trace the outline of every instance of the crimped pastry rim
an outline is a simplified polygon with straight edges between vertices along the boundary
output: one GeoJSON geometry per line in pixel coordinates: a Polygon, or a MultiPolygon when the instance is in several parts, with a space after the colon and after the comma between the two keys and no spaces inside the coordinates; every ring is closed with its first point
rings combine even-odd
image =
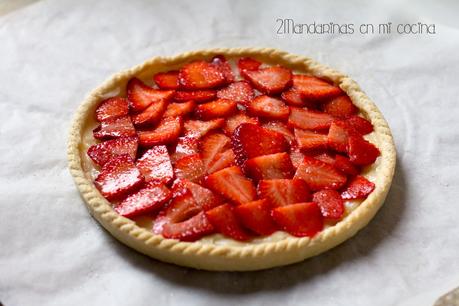
{"type": "Polygon", "coordinates": [[[307,57],[294,55],[273,48],[218,48],[188,52],[172,57],[155,57],[137,66],[114,75],[89,94],[79,107],[76,113],[70,130],[67,153],[70,171],[90,213],[117,239],[138,251],[159,260],[193,268],[220,271],[244,271],[264,269],[294,263],[319,254],[347,240],[370,221],[382,205],[389,190],[395,170],[396,152],[390,129],[385,119],[374,103],[370,100],[354,81],[345,75],[318,63],[307,57]],[[141,74],[151,68],[161,66],[167,70],[167,66],[197,59],[208,59],[217,54],[221,54],[230,57],[252,56],[268,62],[281,64],[331,80],[342,88],[351,98],[354,103],[372,123],[377,137],[375,142],[381,152],[380,161],[375,182],[376,188],[353,212],[335,225],[325,229],[313,238],[287,237],[279,241],[261,243],[257,244],[245,243],[241,246],[237,245],[215,245],[199,241],[187,242],[164,238],[136,225],[133,221],[119,215],[113,210],[109,202],[103,198],[90,179],[86,176],[82,166],[81,149],[83,127],[88,116],[93,116],[93,109],[106,93],[132,77],[141,74]]]}

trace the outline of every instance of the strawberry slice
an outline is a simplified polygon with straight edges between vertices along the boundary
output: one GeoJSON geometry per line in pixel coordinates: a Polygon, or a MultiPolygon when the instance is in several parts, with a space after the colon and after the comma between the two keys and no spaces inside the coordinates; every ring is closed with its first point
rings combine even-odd
{"type": "Polygon", "coordinates": [[[231,100],[223,99],[217,99],[217,100],[210,102],[198,105],[195,110],[195,114],[197,118],[204,120],[209,120],[223,117],[227,117],[233,114],[237,111],[237,103],[231,100]]]}
{"type": "Polygon", "coordinates": [[[177,143],[175,147],[172,151],[171,157],[171,161],[174,163],[179,159],[185,156],[191,155],[199,153],[199,139],[195,137],[181,136],[180,138],[179,136],[177,143]]]}
{"type": "Polygon", "coordinates": [[[138,131],[139,141],[141,146],[148,147],[158,145],[167,144],[175,141],[179,136],[182,129],[182,121],[181,117],[167,117],[163,118],[157,127],[151,130],[138,131]]]}
{"type": "Polygon", "coordinates": [[[358,175],[351,180],[345,190],[341,193],[341,197],[346,200],[353,199],[363,199],[367,197],[375,188],[375,184],[370,181],[364,177],[358,175]]]}
{"type": "Polygon", "coordinates": [[[267,199],[271,206],[274,207],[283,206],[291,204],[303,202],[311,200],[311,194],[308,185],[303,180],[295,179],[277,179],[273,180],[261,180],[259,183],[257,188],[259,197],[267,199]]]}
{"type": "Polygon", "coordinates": [[[270,213],[271,209],[269,202],[264,199],[255,201],[239,205],[234,210],[238,218],[245,227],[260,235],[270,235],[278,229],[272,218],[270,213]]]}
{"type": "Polygon", "coordinates": [[[119,117],[109,119],[102,121],[98,127],[93,130],[93,134],[94,138],[103,140],[121,137],[132,137],[136,136],[136,131],[129,116],[125,116],[119,117]]]}
{"type": "Polygon", "coordinates": [[[257,125],[249,123],[242,123],[237,127],[232,136],[232,143],[233,151],[236,156],[236,165],[242,166],[246,161],[248,159],[263,155],[278,153],[288,151],[289,147],[288,143],[283,135],[279,133],[265,129],[257,125]]]}
{"type": "Polygon", "coordinates": [[[223,85],[226,81],[224,74],[216,66],[209,63],[205,61],[195,61],[185,65],[180,69],[178,77],[180,85],[184,88],[190,90],[209,89],[223,85]]]}
{"type": "Polygon", "coordinates": [[[314,158],[324,162],[328,164],[333,165],[335,164],[335,159],[334,155],[333,155],[328,152],[322,152],[324,153],[317,154],[313,156],[314,158]]]}
{"type": "Polygon", "coordinates": [[[285,179],[292,178],[294,173],[294,169],[288,153],[279,153],[260,156],[248,160],[245,164],[245,171],[247,175],[256,181],[262,180],[277,179],[285,179]]]}
{"type": "Polygon", "coordinates": [[[292,146],[290,153],[290,158],[294,167],[297,168],[302,162],[304,158],[305,154],[301,151],[299,147],[295,146],[292,146]]]}
{"type": "Polygon", "coordinates": [[[140,112],[147,108],[149,105],[155,101],[162,100],[167,100],[171,99],[174,94],[175,90],[165,90],[155,89],[146,85],[142,81],[137,78],[132,78],[127,85],[127,96],[131,110],[134,112],[140,112]]]}
{"type": "Polygon", "coordinates": [[[171,181],[174,175],[172,166],[171,162],[166,146],[161,145],[159,146],[155,146],[144,153],[142,157],[137,160],[136,165],[144,177],[146,182],[158,183],[167,184],[171,181]]]}
{"type": "Polygon", "coordinates": [[[146,187],[141,189],[135,193],[132,194],[125,199],[114,207],[114,210],[119,214],[125,217],[130,218],[144,214],[150,213],[158,210],[162,208],[167,201],[171,198],[171,193],[167,187],[162,184],[158,185],[151,184],[146,187]]]}
{"type": "Polygon", "coordinates": [[[184,221],[176,223],[169,223],[165,224],[162,231],[162,235],[166,238],[173,239],[177,239],[183,241],[195,241],[199,239],[204,236],[208,235],[214,232],[214,228],[206,216],[205,212],[201,212],[196,215],[184,221]]]}
{"type": "Polygon", "coordinates": [[[123,155],[115,156],[105,163],[95,181],[95,185],[107,200],[115,200],[138,188],[143,183],[144,179],[139,170],[135,165],[133,160],[129,155],[125,154],[123,155]]]}
{"type": "Polygon", "coordinates": [[[356,175],[360,172],[358,168],[353,164],[351,162],[347,157],[337,154],[335,157],[333,165],[335,168],[350,176],[354,176],[356,175]]]}
{"type": "Polygon", "coordinates": [[[293,87],[301,93],[303,99],[309,101],[324,101],[322,100],[333,98],[343,94],[343,92],[338,86],[332,85],[325,81],[316,77],[305,75],[293,75],[292,78],[293,83],[293,87]]]}
{"type": "Polygon", "coordinates": [[[244,113],[239,113],[237,114],[232,116],[228,118],[227,118],[225,126],[223,128],[225,132],[228,136],[231,136],[236,128],[241,124],[244,123],[250,123],[258,125],[259,123],[258,119],[256,118],[250,117],[248,116],[244,113]]]}
{"type": "Polygon", "coordinates": [[[215,194],[210,190],[188,180],[178,179],[174,182],[172,188],[174,197],[187,192],[190,191],[196,203],[202,210],[206,211],[210,209],[223,204],[223,199],[215,194]]]}
{"type": "Polygon", "coordinates": [[[285,138],[289,143],[291,146],[295,141],[295,137],[285,123],[278,121],[270,121],[263,124],[262,125],[263,128],[277,132],[283,135],[285,138]]]}
{"type": "Polygon", "coordinates": [[[294,236],[301,237],[312,237],[314,236],[323,229],[323,218],[319,206],[313,202],[309,202],[305,203],[300,203],[283,206],[275,208],[272,212],[273,219],[279,224],[282,229],[294,236]]]}
{"type": "Polygon", "coordinates": [[[246,73],[247,71],[251,71],[258,70],[262,63],[252,58],[246,57],[242,57],[238,59],[237,65],[241,76],[246,77],[246,73]]]}
{"type": "Polygon", "coordinates": [[[221,233],[226,236],[227,236],[236,240],[243,241],[248,240],[250,237],[244,230],[241,225],[235,214],[232,206],[228,204],[225,204],[214,208],[206,212],[206,215],[211,224],[213,225],[217,232],[221,233]]]}
{"type": "Polygon", "coordinates": [[[373,125],[366,119],[356,115],[355,116],[351,116],[347,121],[351,127],[352,126],[359,134],[364,135],[368,134],[372,132],[373,132],[373,125]]]}
{"type": "Polygon", "coordinates": [[[205,185],[210,189],[214,191],[228,199],[234,202],[239,204],[248,202],[253,201],[256,197],[256,192],[254,187],[251,181],[245,177],[239,168],[235,166],[220,170],[209,175],[205,180],[205,185]]]}
{"type": "Polygon", "coordinates": [[[340,152],[347,153],[348,151],[348,146],[349,136],[356,133],[350,125],[345,121],[334,121],[331,125],[329,130],[328,137],[328,142],[330,147],[335,150],[340,152]]]}
{"type": "Polygon", "coordinates": [[[320,130],[329,128],[334,119],[331,115],[320,112],[297,108],[292,107],[290,113],[289,120],[288,118],[288,123],[291,127],[295,127],[308,130],[320,130]]]}
{"type": "Polygon", "coordinates": [[[292,79],[292,75],[291,71],[285,68],[278,66],[275,66],[257,70],[245,70],[244,77],[248,79],[254,87],[263,93],[270,95],[281,93],[285,89],[291,85],[292,79]]]}
{"type": "Polygon", "coordinates": [[[299,91],[293,87],[288,90],[283,92],[282,91],[281,97],[288,105],[296,107],[306,107],[309,109],[316,109],[318,105],[315,101],[307,100],[303,100],[303,98],[300,91],[299,91]]]}
{"type": "Polygon", "coordinates": [[[182,117],[190,113],[195,109],[196,103],[191,100],[186,102],[180,103],[171,103],[168,105],[166,110],[163,116],[166,117],[175,117],[180,116],[182,117]]]}
{"type": "Polygon", "coordinates": [[[337,170],[332,166],[324,162],[311,157],[305,156],[303,161],[297,169],[294,178],[303,180],[307,183],[311,190],[332,189],[338,189],[344,185],[346,181],[346,177],[337,170]]]}
{"type": "Polygon", "coordinates": [[[214,160],[208,167],[206,172],[210,174],[225,168],[228,167],[235,166],[235,157],[234,152],[231,150],[233,149],[229,149],[225,151],[216,155],[214,160]]]}
{"type": "Polygon", "coordinates": [[[344,202],[340,195],[337,191],[333,190],[322,190],[313,194],[313,202],[317,203],[320,208],[323,217],[327,219],[336,220],[340,220],[345,212],[344,202]]]}
{"type": "Polygon", "coordinates": [[[239,81],[237,82],[231,83],[228,87],[221,89],[217,91],[217,97],[221,99],[228,99],[236,102],[245,106],[248,106],[251,101],[253,100],[254,96],[254,91],[248,82],[244,81],[239,81]]]}
{"type": "Polygon", "coordinates": [[[371,143],[366,140],[361,136],[350,136],[349,139],[348,149],[350,161],[356,165],[365,166],[374,163],[377,158],[380,154],[380,150],[371,143]]]}
{"type": "Polygon", "coordinates": [[[227,83],[233,83],[235,79],[231,66],[223,55],[216,55],[211,61],[212,65],[213,65],[221,72],[225,79],[227,83]]]}
{"type": "Polygon", "coordinates": [[[117,97],[113,97],[104,100],[100,103],[95,112],[96,114],[96,120],[100,122],[105,120],[114,118],[128,115],[129,108],[128,101],[124,98],[117,97]]]}
{"type": "Polygon", "coordinates": [[[127,154],[133,159],[135,159],[138,147],[138,141],[137,137],[122,137],[116,139],[110,140],[91,146],[88,150],[87,154],[97,165],[102,166],[111,158],[117,155],[127,154]]]}
{"type": "Polygon", "coordinates": [[[184,132],[185,136],[197,138],[200,138],[204,136],[211,131],[217,129],[221,128],[225,124],[225,120],[222,118],[218,118],[220,119],[215,119],[207,121],[195,120],[187,120],[184,124],[184,132]]]}
{"type": "Polygon", "coordinates": [[[247,109],[247,110],[250,115],[257,116],[264,118],[271,119],[286,120],[289,116],[290,109],[285,103],[278,99],[264,95],[262,96],[257,96],[250,104],[247,109]]]}
{"type": "Polygon", "coordinates": [[[191,155],[183,157],[175,162],[175,170],[174,168],[175,176],[179,179],[186,179],[193,182],[200,182],[203,177],[205,176],[206,172],[205,166],[198,153],[194,155],[191,155]]]}
{"type": "Polygon", "coordinates": [[[135,126],[145,126],[157,124],[161,119],[162,116],[166,110],[167,106],[167,102],[164,100],[159,100],[151,103],[145,110],[140,113],[136,114],[131,117],[133,122],[135,126]]]}
{"type": "Polygon", "coordinates": [[[313,131],[304,130],[295,128],[294,131],[296,142],[297,142],[299,147],[304,150],[325,149],[328,147],[328,139],[327,135],[323,134],[317,133],[313,131]]]}
{"type": "Polygon", "coordinates": [[[358,110],[356,106],[352,102],[350,98],[346,94],[332,99],[329,101],[323,104],[323,111],[337,118],[344,119],[356,114],[358,110]]]}
{"type": "Polygon", "coordinates": [[[179,102],[185,102],[191,100],[196,102],[197,103],[203,102],[215,99],[216,95],[216,91],[214,90],[198,90],[194,91],[176,91],[174,97],[175,100],[179,102]]]}
{"type": "Polygon", "coordinates": [[[153,78],[154,82],[156,83],[159,88],[164,89],[174,89],[174,90],[179,88],[179,83],[178,76],[179,72],[177,71],[169,71],[167,72],[163,72],[155,74],[153,78]]]}
{"type": "Polygon", "coordinates": [[[231,142],[230,138],[220,133],[214,133],[204,137],[201,144],[201,153],[202,159],[207,169],[216,159],[216,156],[220,153],[227,150],[227,149],[231,148],[231,142]]]}

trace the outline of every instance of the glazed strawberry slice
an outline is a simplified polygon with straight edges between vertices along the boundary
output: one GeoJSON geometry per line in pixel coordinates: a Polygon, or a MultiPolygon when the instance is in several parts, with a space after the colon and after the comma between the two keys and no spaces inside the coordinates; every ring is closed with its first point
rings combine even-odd
{"type": "Polygon", "coordinates": [[[308,185],[303,180],[295,179],[277,179],[273,180],[261,180],[259,183],[257,188],[259,197],[267,199],[271,206],[274,207],[283,206],[291,204],[310,201],[311,199],[311,194],[308,185]]]}
{"type": "Polygon", "coordinates": [[[288,151],[289,147],[288,143],[283,135],[279,133],[265,129],[257,125],[249,123],[242,123],[237,127],[232,136],[232,143],[233,151],[236,156],[236,165],[242,166],[246,161],[248,159],[263,155],[278,153],[288,151]]]}
{"type": "Polygon", "coordinates": [[[114,118],[128,115],[129,108],[128,101],[124,98],[117,97],[114,97],[103,100],[99,105],[96,110],[96,120],[100,122],[105,120],[114,118]]]}
{"type": "Polygon", "coordinates": [[[328,139],[327,135],[323,134],[317,133],[313,131],[304,130],[295,128],[294,131],[296,141],[299,147],[304,150],[326,149],[328,146],[328,139]]]}
{"type": "Polygon", "coordinates": [[[202,160],[198,154],[194,154],[196,155],[191,155],[183,157],[175,162],[175,170],[174,168],[175,176],[179,179],[186,179],[193,182],[200,182],[203,177],[205,176],[206,172],[205,166],[202,160]]]}
{"type": "Polygon", "coordinates": [[[214,208],[206,212],[206,215],[211,224],[213,225],[217,232],[221,233],[226,236],[227,236],[236,240],[243,241],[248,240],[250,237],[244,230],[242,226],[236,216],[234,210],[232,206],[228,204],[225,204],[214,208]]]}
{"type": "Polygon", "coordinates": [[[196,203],[202,210],[206,211],[210,209],[223,204],[223,199],[215,194],[210,190],[188,180],[181,179],[177,179],[174,183],[172,187],[172,192],[173,190],[174,197],[187,192],[190,191],[196,203]]]}
{"type": "Polygon", "coordinates": [[[290,154],[290,158],[294,167],[297,168],[302,162],[304,158],[305,154],[301,151],[299,147],[295,146],[292,146],[291,149],[290,154]]]}
{"type": "Polygon", "coordinates": [[[162,145],[158,146],[155,146],[148,150],[136,161],[136,165],[144,177],[146,182],[159,183],[168,184],[172,180],[174,175],[172,166],[171,162],[166,146],[162,145]]]}
{"type": "Polygon", "coordinates": [[[350,124],[349,125],[353,127],[355,131],[362,135],[365,135],[370,133],[373,132],[373,125],[367,120],[366,119],[356,115],[351,117],[346,121],[350,124]]]}
{"type": "Polygon", "coordinates": [[[238,60],[237,65],[241,76],[245,77],[247,71],[251,71],[258,70],[262,63],[252,58],[246,57],[242,57],[238,60]]]}
{"type": "Polygon", "coordinates": [[[185,102],[191,100],[197,102],[195,103],[199,103],[215,99],[216,95],[216,91],[214,90],[198,90],[194,91],[176,91],[174,95],[174,99],[179,102],[185,102]]]}
{"type": "Polygon", "coordinates": [[[290,145],[292,145],[295,141],[295,137],[293,133],[290,130],[285,123],[278,121],[269,121],[261,125],[263,128],[277,132],[283,135],[290,145]]]}
{"type": "Polygon", "coordinates": [[[327,219],[334,220],[340,220],[344,213],[345,209],[343,200],[338,192],[334,190],[322,190],[313,194],[313,202],[317,203],[320,208],[323,217],[327,219]]]}
{"type": "Polygon", "coordinates": [[[234,202],[239,204],[246,203],[252,201],[256,198],[256,192],[254,187],[251,181],[245,177],[239,168],[235,166],[229,167],[213,173],[206,177],[205,181],[205,185],[210,189],[230,200],[234,202]]]}
{"type": "Polygon", "coordinates": [[[245,106],[248,106],[254,97],[254,91],[248,82],[244,81],[239,81],[237,82],[231,83],[228,87],[221,89],[217,91],[217,97],[221,99],[228,99],[236,102],[245,106]]]}
{"type": "Polygon", "coordinates": [[[336,190],[343,186],[346,182],[346,177],[332,166],[324,162],[311,157],[305,156],[303,161],[297,169],[294,178],[303,180],[307,183],[311,190],[332,189],[336,190]]]}
{"type": "Polygon", "coordinates": [[[145,110],[140,113],[136,114],[131,117],[133,122],[135,126],[147,126],[157,124],[161,119],[167,107],[167,102],[164,100],[159,100],[151,103],[145,110]]]}
{"type": "Polygon", "coordinates": [[[245,164],[245,173],[250,177],[256,181],[260,180],[279,179],[285,179],[292,178],[294,174],[294,169],[288,153],[282,152],[284,153],[278,153],[266,155],[259,156],[248,160],[245,164]]]}
{"type": "Polygon", "coordinates": [[[358,174],[359,170],[347,157],[337,154],[334,159],[333,166],[337,169],[350,176],[354,176],[358,174]]]}
{"type": "Polygon", "coordinates": [[[201,153],[202,159],[206,168],[207,168],[216,161],[217,155],[231,148],[231,142],[230,138],[220,133],[214,133],[208,135],[203,138],[201,145],[201,153]]]}
{"type": "Polygon", "coordinates": [[[179,88],[179,84],[178,77],[179,72],[177,71],[167,71],[169,72],[164,72],[155,74],[153,78],[154,82],[156,83],[159,88],[164,89],[174,89],[174,90],[179,88]]]}
{"type": "Polygon", "coordinates": [[[245,227],[260,235],[270,235],[277,230],[277,227],[273,220],[271,216],[271,208],[269,202],[264,199],[255,201],[239,205],[234,210],[238,218],[245,227]]]}
{"type": "Polygon", "coordinates": [[[218,129],[224,126],[225,122],[226,121],[222,118],[218,118],[220,119],[215,119],[206,121],[196,120],[187,120],[184,124],[184,132],[185,136],[197,138],[200,138],[204,136],[213,130],[218,129]]]}
{"type": "Polygon", "coordinates": [[[292,127],[294,127],[309,130],[320,130],[329,128],[334,119],[331,115],[320,112],[297,108],[292,107],[290,113],[288,120],[288,124],[292,127]]]}
{"type": "Polygon", "coordinates": [[[129,103],[130,109],[134,112],[140,112],[147,108],[150,104],[156,101],[163,100],[167,100],[171,99],[174,94],[175,90],[165,90],[155,89],[146,85],[141,81],[137,78],[132,78],[127,85],[127,96],[129,103]]]}
{"type": "Polygon", "coordinates": [[[180,69],[178,78],[180,86],[186,89],[190,90],[209,89],[223,85],[226,81],[224,74],[216,66],[209,63],[205,61],[196,61],[185,65],[180,69]]]}
{"type": "Polygon", "coordinates": [[[283,206],[273,209],[272,214],[274,220],[283,230],[294,236],[301,237],[312,237],[314,236],[323,229],[323,218],[319,206],[313,202],[308,202],[306,203],[300,203],[283,206]]]}
{"type": "Polygon", "coordinates": [[[92,145],[88,150],[87,154],[94,162],[100,166],[102,166],[111,158],[118,155],[128,154],[132,159],[135,159],[138,147],[138,141],[137,137],[122,137],[116,139],[105,141],[95,145],[92,145]]]}
{"type": "Polygon", "coordinates": [[[103,140],[121,137],[132,137],[136,136],[136,131],[129,116],[125,116],[119,117],[109,119],[102,121],[98,127],[93,130],[93,134],[94,138],[103,140]]]}
{"type": "Polygon", "coordinates": [[[173,239],[177,239],[181,241],[195,241],[199,239],[204,236],[208,235],[214,232],[214,228],[206,216],[205,212],[200,212],[194,216],[184,221],[176,223],[169,223],[165,224],[162,231],[162,235],[166,238],[173,239]]]}
{"type": "Polygon", "coordinates": [[[356,106],[352,102],[350,98],[346,94],[332,99],[323,104],[323,111],[337,118],[344,119],[356,114],[358,110],[356,106]]]}
{"type": "Polygon", "coordinates": [[[244,74],[245,74],[245,78],[249,80],[252,85],[261,92],[265,94],[271,95],[280,93],[291,85],[292,80],[292,76],[291,71],[285,68],[278,66],[275,66],[257,70],[246,70],[244,74]]]}
{"type": "Polygon", "coordinates": [[[196,103],[191,100],[186,102],[180,103],[171,103],[168,105],[166,110],[163,116],[166,117],[175,117],[180,116],[182,117],[192,112],[196,106],[196,103]]]}
{"type": "Polygon", "coordinates": [[[367,197],[375,188],[375,184],[370,181],[364,177],[358,175],[351,180],[345,190],[341,193],[341,197],[344,199],[348,200],[353,199],[363,199],[367,197]]]}
{"type": "Polygon", "coordinates": [[[138,188],[143,183],[144,179],[139,170],[135,165],[133,160],[129,155],[125,154],[123,155],[115,156],[105,163],[95,181],[95,185],[107,200],[113,200],[118,199],[130,192],[138,188]]]}
{"type": "Polygon", "coordinates": [[[286,120],[289,116],[290,109],[285,103],[278,99],[264,95],[262,96],[257,96],[250,104],[247,109],[248,113],[253,116],[257,116],[268,119],[281,120],[286,120]]]}
{"type": "Polygon", "coordinates": [[[328,137],[328,142],[330,147],[335,150],[339,152],[348,153],[348,148],[349,136],[356,133],[350,125],[345,121],[334,121],[331,125],[329,130],[328,137]]]}
{"type": "Polygon", "coordinates": [[[216,55],[211,61],[212,65],[213,65],[221,72],[224,77],[226,81],[226,83],[230,83],[234,82],[235,79],[231,66],[223,55],[216,55]]]}
{"type": "Polygon", "coordinates": [[[171,156],[171,161],[174,163],[179,159],[185,156],[191,155],[199,153],[199,139],[195,137],[181,136],[180,136],[177,141],[175,148],[173,148],[171,156]]]}
{"type": "Polygon", "coordinates": [[[182,121],[181,117],[167,117],[163,118],[157,127],[151,130],[138,131],[138,134],[140,145],[145,147],[149,147],[157,145],[168,144],[174,142],[179,136],[182,129],[182,121]]]}
{"type": "Polygon", "coordinates": [[[322,100],[333,98],[343,94],[343,92],[338,86],[332,85],[325,81],[316,77],[305,75],[293,75],[292,79],[293,83],[293,87],[301,93],[303,100],[312,101],[324,101],[322,100]]]}
{"type": "Polygon", "coordinates": [[[232,135],[234,131],[240,124],[245,123],[251,123],[257,125],[259,124],[258,118],[250,117],[244,113],[239,113],[237,114],[232,116],[228,118],[227,119],[224,127],[223,128],[225,132],[228,136],[232,136],[232,135]]]}
{"type": "Polygon", "coordinates": [[[360,136],[350,136],[349,139],[348,150],[350,161],[356,165],[365,166],[374,163],[377,158],[380,154],[379,149],[359,135],[360,136]]]}
{"type": "Polygon", "coordinates": [[[321,152],[323,153],[316,154],[311,157],[313,157],[316,159],[317,159],[326,163],[334,166],[335,162],[335,156],[333,155],[329,152],[321,152]]]}
{"type": "Polygon", "coordinates": [[[122,216],[130,218],[144,214],[150,213],[158,210],[162,208],[167,201],[171,198],[171,193],[167,187],[162,184],[157,185],[155,184],[147,185],[147,186],[132,194],[125,199],[114,207],[115,211],[122,216]]]}
{"type": "Polygon", "coordinates": [[[233,114],[237,111],[237,103],[231,100],[223,99],[217,99],[217,100],[198,105],[195,110],[195,114],[197,118],[204,120],[208,120],[225,117],[231,116],[233,114]]]}
{"type": "Polygon", "coordinates": [[[229,149],[225,151],[217,154],[214,160],[207,168],[207,173],[210,174],[220,170],[228,167],[235,166],[235,157],[234,152],[231,150],[233,149],[229,149]]]}

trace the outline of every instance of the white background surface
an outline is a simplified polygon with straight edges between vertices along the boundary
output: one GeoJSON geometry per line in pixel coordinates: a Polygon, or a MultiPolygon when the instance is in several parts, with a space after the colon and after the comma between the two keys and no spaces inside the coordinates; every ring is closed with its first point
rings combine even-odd
{"type": "Polygon", "coordinates": [[[457,2],[424,4],[402,1],[387,4],[352,1],[333,2],[313,1],[56,1],[37,1],[22,8],[0,12],[0,299],[5,306],[26,305],[352,305],[431,305],[434,298],[459,284],[459,162],[459,105],[458,97],[459,59],[459,25],[455,19],[459,10],[457,2]],[[252,273],[218,273],[202,272],[162,263],[143,256],[117,242],[89,216],[66,168],[66,139],[72,115],[87,93],[115,72],[140,63],[154,55],[169,55],[205,47],[230,47],[235,46],[277,47],[293,53],[307,55],[346,73],[355,79],[380,108],[391,126],[398,151],[398,163],[392,188],[384,206],[373,221],[354,238],[326,254],[291,266],[252,273]],[[436,23],[437,35],[276,35],[275,18],[294,18],[298,23],[325,22],[345,23],[418,22],[436,23]]]}

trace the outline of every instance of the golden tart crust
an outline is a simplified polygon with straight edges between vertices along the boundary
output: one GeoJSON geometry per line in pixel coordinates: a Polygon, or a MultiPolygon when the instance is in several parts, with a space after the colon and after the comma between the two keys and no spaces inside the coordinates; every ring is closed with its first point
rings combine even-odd
{"type": "Polygon", "coordinates": [[[393,178],[396,160],[396,153],[392,135],[387,123],[378,109],[353,80],[343,74],[318,63],[309,58],[290,54],[276,49],[266,48],[221,48],[193,51],[170,57],[155,57],[133,68],[114,75],[90,93],[77,110],[70,132],[68,144],[68,158],[70,171],[79,190],[91,214],[116,238],[127,245],[142,253],[162,261],[200,269],[222,271],[242,271],[257,270],[294,263],[319,254],[341,243],[354,235],[370,221],[384,202],[393,178]],[[374,129],[370,140],[381,150],[381,155],[375,164],[365,171],[364,175],[369,176],[376,186],[375,190],[362,202],[338,223],[328,227],[312,238],[305,237],[301,238],[291,236],[287,234],[256,242],[230,243],[228,239],[218,242],[219,238],[203,239],[193,242],[183,242],[154,234],[147,229],[139,226],[133,221],[119,215],[113,210],[111,204],[98,192],[93,183],[93,172],[86,154],[88,141],[95,143],[94,139],[88,137],[88,132],[94,125],[94,111],[101,100],[110,96],[125,93],[125,86],[129,79],[135,76],[145,80],[150,79],[155,73],[176,69],[187,62],[199,59],[209,59],[221,53],[228,59],[249,56],[268,64],[278,64],[297,72],[312,74],[329,80],[345,91],[360,110],[360,114],[372,122],[374,129]]]}

